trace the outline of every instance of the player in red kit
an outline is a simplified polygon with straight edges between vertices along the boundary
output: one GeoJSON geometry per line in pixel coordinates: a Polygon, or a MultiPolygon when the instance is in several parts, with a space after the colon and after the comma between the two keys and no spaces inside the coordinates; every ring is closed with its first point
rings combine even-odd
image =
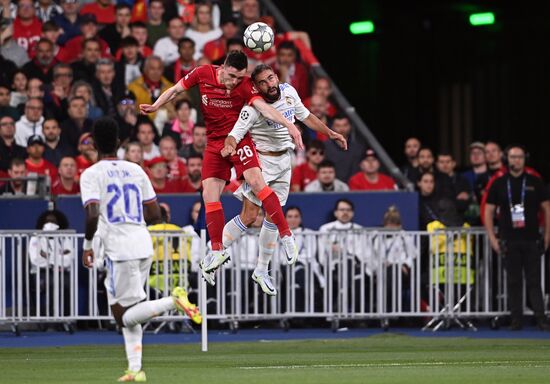
{"type": "Polygon", "coordinates": [[[222,66],[205,65],[195,68],[175,85],[164,92],[153,105],[141,104],[140,109],[143,114],[154,113],[163,105],[172,100],[180,93],[198,84],[201,96],[201,108],[207,128],[207,146],[204,153],[202,176],[203,194],[205,206],[207,229],[211,239],[212,252],[200,262],[202,274],[210,284],[214,284],[212,273],[230,257],[223,247],[222,236],[225,219],[220,197],[225,185],[229,182],[231,167],[235,167],[238,178],[244,177],[277,227],[290,265],[296,260],[298,253],[294,238],[287,224],[278,198],[265,182],[262,176],[255,147],[248,133],[235,149],[235,154],[226,158],[222,157],[220,152],[224,146],[224,140],[237,122],[242,107],[246,104],[251,104],[263,115],[270,120],[287,127],[298,148],[303,148],[300,131],[279,112],[265,102],[254,87],[250,78],[246,76],[247,58],[243,52],[231,51],[222,66]]]}

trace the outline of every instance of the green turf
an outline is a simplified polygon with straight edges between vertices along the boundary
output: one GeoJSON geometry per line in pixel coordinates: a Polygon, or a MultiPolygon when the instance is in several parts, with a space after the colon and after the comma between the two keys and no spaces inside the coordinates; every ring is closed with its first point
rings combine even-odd
{"type": "MultiPolygon", "coordinates": [[[[550,340],[442,338],[419,338],[390,334],[386,334],[362,339],[285,341],[240,343],[213,343],[208,353],[200,353],[200,345],[145,345],[143,360],[149,383],[232,383],[247,384],[252,382],[265,384],[284,383],[332,383],[340,384],[355,383],[435,383],[439,384],[510,383],[550,383],[550,340]]],[[[125,357],[122,346],[103,346],[21,349],[16,348],[0,349],[0,383],[114,383],[125,367],[125,357]]]]}

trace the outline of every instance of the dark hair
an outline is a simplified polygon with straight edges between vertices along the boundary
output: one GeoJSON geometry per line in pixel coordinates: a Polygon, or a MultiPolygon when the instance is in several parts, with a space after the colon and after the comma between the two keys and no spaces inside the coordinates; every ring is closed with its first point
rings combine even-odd
{"type": "Polygon", "coordinates": [[[137,40],[132,36],[127,36],[123,38],[122,38],[119,45],[121,49],[122,48],[128,47],[130,46],[134,46],[139,47],[139,44],[137,40]]]}
{"type": "Polygon", "coordinates": [[[15,166],[26,165],[25,161],[23,159],[19,158],[16,157],[16,158],[11,159],[10,163],[9,161],[9,168],[7,169],[11,169],[15,166]]]}
{"type": "Polygon", "coordinates": [[[349,205],[351,208],[353,212],[354,210],[354,206],[353,202],[347,199],[343,198],[342,199],[338,199],[335,204],[334,209],[335,210],[337,210],[340,203],[344,203],[349,205]]]}
{"type": "Polygon", "coordinates": [[[296,210],[301,214],[299,215],[303,217],[303,215],[301,209],[297,206],[288,206],[285,210],[285,216],[287,212],[291,210],[296,210]]]}
{"type": "Polygon", "coordinates": [[[269,70],[273,71],[273,68],[270,66],[266,64],[258,64],[260,65],[256,66],[251,74],[251,77],[253,81],[256,81],[256,78],[257,76],[265,71],[269,70]]]}
{"type": "Polygon", "coordinates": [[[147,27],[147,25],[143,22],[139,21],[135,21],[135,22],[130,23],[130,28],[141,28],[146,29],[147,27]]]}
{"type": "Polygon", "coordinates": [[[95,121],[93,127],[93,133],[92,133],[96,147],[101,154],[110,154],[115,152],[118,146],[118,126],[117,122],[113,119],[109,117],[102,117],[95,121]]]}
{"type": "Polygon", "coordinates": [[[101,44],[100,40],[96,37],[93,37],[89,38],[83,39],[81,44],[81,48],[84,49],[89,42],[93,42],[97,43],[100,47],[101,49],[101,44]]]}
{"type": "Polygon", "coordinates": [[[243,70],[247,68],[248,64],[247,56],[243,52],[234,50],[234,51],[229,52],[226,59],[225,60],[224,65],[228,67],[232,67],[238,70],[239,71],[243,70]]]}
{"type": "Polygon", "coordinates": [[[178,50],[180,49],[182,45],[186,43],[189,43],[193,46],[191,47],[195,47],[195,41],[187,37],[182,37],[178,42],[178,50]]]}
{"type": "Polygon", "coordinates": [[[288,49],[292,50],[296,55],[297,53],[297,49],[295,45],[292,41],[282,41],[277,47],[277,51],[281,50],[282,49],[288,49]]]}
{"type": "Polygon", "coordinates": [[[335,169],[335,165],[331,160],[325,159],[318,165],[318,169],[320,170],[322,168],[331,168],[335,169]]]}
{"type": "Polygon", "coordinates": [[[309,150],[315,148],[313,149],[317,149],[323,151],[325,150],[325,146],[323,142],[319,140],[315,139],[314,139],[307,144],[306,149],[309,150]]]}
{"type": "Polygon", "coordinates": [[[423,172],[419,173],[416,182],[417,180],[417,183],[421,181],[424,175],[428,174],[431,175],[435,182],[435,177],[434,173],[430,171],[425,171],[427,172],[423,172]]]}
{"type": "Polygon", "coordinates": [[[45,43],[49,45],[50,47],[54,47],[54,43],[48,39],[44,38],[40,38],[40,39],[36,44],[37,48],[38,46],[39,45],[45,43]]]}
{"type": "Polygon", "coordinates": [[[203,156],[201,154],[195,153],[196,154],[192,154],[187,157],[187,161],[188,163],[190,159],[198,159],[203,160],[203,156]]]}
{"type": "Polygon", "coordinates": [[[453,155],[449,152],[451,151],[440,151],[437,155],[437,157],[443,156],[447,156],[452,158],[453,159],[454,159],[453,155]]]}
{"type": "Polygon", "coordinates": [[[41,213],[37,219],[36,225],[36,229],[41,230],[46,222],[47,218],[51,215],[55,217],[57,224],[61,230],[68,229],[69,225],[68,220],[64,213],[58,210],[54,209],[55,210],[48,210],[41,213]]]}
{"type": "Polygon", "coordinates": [[[0,82],[0,88],[4,88],[8,90],[10,94],[12,91],[11,86],[4,82],[0,82]]]}
{"type": "Polygon", "coordinates": [[[339,119],[337,120],[346,119],[349,121],[350,120],[348,116],[345,114],[341,112],[337,113],[333,118],[333,121],[339,119]]]}
{"type": "Polygon", "coordinates": [[[42,28],[41,30],[42,32],[53,31],[58,31],[60,28],[54,21],[50,20],[42,24],[42,28]]]}
{"type": "Polygon", "coordinates": [[[239,45],[243,47],[245,47],[243,40],[240,38],[229,38],[231,39],[227,39],[226,44],[226,48],[227,48],[231,45],[239,45]]]}
{"type": "Polygon", "coordinates": [[[121,9],[129,9],[131,12],[131,7],[126,3],[118,3],[115,7],[115,12],[121,9]]]}
{"type": "Polygon", "coordinates": [[[175,108],[176,112],[182,105],[183,104],[187,104],[190,109],[192,108],[192,106],[191,102],[187,99],[183,98],[184,99],[179,99],[175,104],[175,108]]]}
{"type": "Polygon", "coordinates": [[[418,150],[417,153],[417,157],[421,151],[425,151],[426,150],[430,151],[430,152],[432,155],[433,158],[434,154],[433,150],[429,147],[425,146],[421,146],[418,150]]]}

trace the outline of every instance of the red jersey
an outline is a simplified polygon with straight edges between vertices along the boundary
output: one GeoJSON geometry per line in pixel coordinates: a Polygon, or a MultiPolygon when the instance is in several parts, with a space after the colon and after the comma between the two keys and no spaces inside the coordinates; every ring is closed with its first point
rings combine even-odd
{"type": "Polygon", "coordinates": [[[13,24],[13,34],[12,38],[17,42],[17,44],[29,52],[30,54],[31,50],[31,46],[40,40],[41,36],[42,24],[38,18],[35,18],[31,24],[27,26],[22,25],[21,20],[17,17],[16,17],[13,24]]]}
{"type": "Polygon", "coordinates": [[[358,172],[349,179],[348,183],[350,190],[396,190],[397,186],[392,178],[382,173],[378,173],[378,180],[374,183],[370,182],[362,172],[358,172]]]}
{"type": "MultiPolygon", "coordinates": [[[[70,63],[79,59],[82,49],[82,42],[85,38],[82,36],[76,36],[68,41],[62,49],[61,49],[56,57],[60,61],[64,63],[70,63]]],[[[97,37],[100,43],[101,55],[102,58],[110,58],[111,54],[110,49],[107,43],[101,38],[97,37]]]]}
{"type": "Polygon", "coordinates": [[[198,189],[197,189],[190,183],[188,179],[186,179],[182,181],[182,188],[181,192],[184,193],[193,193],[198,192],[198,189]]]}
{"type": "Polygon", "coordinates": [[[300,191],[303,191],[306,186],[313,181],[315,181],[317,177],[317,171],[313,169],[309,166],[307,162],[294,168],[291,179],[291,185],[298,185],[300,191]]]}
{"type": "Polygon", "coordinates": [[[183,191],[183,185],[182,181],[178,179],[179,180],[166,180],[163,187],[158,186],[156,185],[152,182],[153,187],[156,193],[159,194],[167,194],[182,193],[183,191]]]}
{"type": "Polygon", "coordinates": [[[218,152],[223,148],[223,142],[237,121],[242,107],[246,104],[250,104],[257,98],[261,98],[249,77],[245,77],[239,85],[230,91],[222,84],[218,83],[217,74],[218,66],[208,65],[203,65],[196,68],[179,81],[186,90],[198,84],[201,97],[201,108],[207,130],[207,147],[218,152]]]}
{"type": "Polygon", "coordinates": [[[81,8],[80,13],[82,15],[90,13],[95,15],[98,24],[110,24],[115,23],[115,6],[111,4],[105,7],[101,6],[95,2],[93,3],[89,3],[85,5],[81,8]]]}
{"type": "Polygon", "coordinates": [[[57,179],[58,172],[56,167],[48,161],[43,159],[37,164],[32,163],[29,158],[25,160],[27,174],[31,173],[35,173],[39,175],[45,175],[49,176],[52,181],[57,179]]]}
{"type": "Polygon", "coordinates": [[[77,164],[77,175],[76,179],[79,180],[80,176],[84,171],[85,170],[90,167],[93,163],[87,160],[83,155],[80,155],[75,158],[75,160],[77,164]]]}
{"type": "MultiPolygon", "coordinates": [[[[145,58],[153,54],[153,50],[149,47],[146,44],[145,46],[139,47],[138,50],[141,55],[145,58]]],[[[122,48],[120,48],[116,51],[115,55],[115,59],[117,62],[121,60],[122,56],[122,48]]]]}
{"type": "Polygon", "coordinates": [[[178,158],[178,159],[174,160],[171,162],[167,163],[168,168],[169,172],[167,176],[169,180],[180,180],[186,177],[187,175],[187,168],[186,163],[182,160],[178,158]]]}
{"type": "Polygon", "coordinates": [[[59,178],[52,184],[51,191],[52,195],[75,195],[80,193],[80,188],[78,183],[74,182],[72,187],[69,191],[64,187],[60,179],[59,178]]]}

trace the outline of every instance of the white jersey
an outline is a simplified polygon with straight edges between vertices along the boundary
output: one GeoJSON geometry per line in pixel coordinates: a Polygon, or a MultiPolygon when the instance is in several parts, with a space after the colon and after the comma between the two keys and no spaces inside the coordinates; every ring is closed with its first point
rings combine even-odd
{"type": "Polygon", "coordinates": [[[124,160],[104,159],[85,170],[82,174],[80,180],[81,196],[84,206],[91,202],[99,202],[100,214],[97,233],[102,240],[105,255],[115,261],[122,261],[147,258],[153,255],[152,241],[143,216],[143,203],[155,200],[156,196],[150,181],[143,169],[138,165],[124,160]]]}
{"type": "MultiPolygon", "coordinates": [[[[242,109],[238,120],[233,129],[229,134],[236,139],[238,144],[249,130],[256,147],[260,151],[281,151],[287,149],[294,149],[294,145],[291,137],[286,127],[267,119],[253,107],[246,105],[242,109]]],[[[281,114],[293,124],[296,118],[301,121],[305,120],[311,113],[303,104],[294,87],[286,83],[281,83],[279,86],[281,93],[280,99],[270,105],[281,113],[281,114]]]]}

